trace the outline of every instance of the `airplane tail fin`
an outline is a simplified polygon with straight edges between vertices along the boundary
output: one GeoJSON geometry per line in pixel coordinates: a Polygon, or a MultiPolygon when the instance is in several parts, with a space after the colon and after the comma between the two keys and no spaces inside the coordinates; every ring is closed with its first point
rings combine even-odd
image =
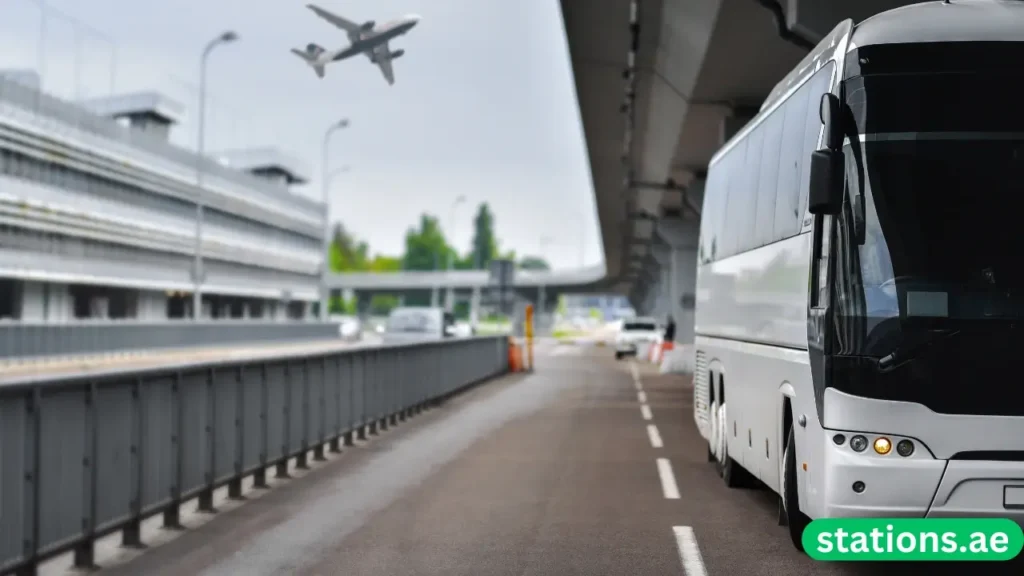
{"type": "Polygon", "coordinates": [[[311,42],[304,51],[296,48],[292,48],[291,52],[296,55],[312,67],[319,78],[323,78],[325,75],[325,67],[321,64],[317,64],[317,57],[325,51],[323,48],[311,42]]]}

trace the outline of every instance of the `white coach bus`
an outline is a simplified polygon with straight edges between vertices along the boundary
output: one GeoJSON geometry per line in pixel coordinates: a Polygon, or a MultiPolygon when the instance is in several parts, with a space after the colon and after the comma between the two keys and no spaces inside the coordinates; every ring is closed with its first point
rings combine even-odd
{"type": "Polygon", "coordinates": [[[891,517],[998,516],[1024,521],[1024,385],[1017,382],[1024,359],[1024,222],[1024,188],[1024,102],[1017,88],[1024,79],[1024,1],[955,0],[924,3],[884,12],[861,23],[842,22],[773,91],[757,116],[713,157],[709,170],[702,213],[697,278],[695,420],[727,485],[739,486],[755,477],[780,495],[780,520],[799,549],[802,530],[812,517],[891,517]]]}

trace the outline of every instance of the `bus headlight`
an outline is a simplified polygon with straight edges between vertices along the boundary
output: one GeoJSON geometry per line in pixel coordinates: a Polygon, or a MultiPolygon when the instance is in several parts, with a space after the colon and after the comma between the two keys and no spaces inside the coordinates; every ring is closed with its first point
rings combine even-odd
{"type": "Polygon", "coordinates": [[[907,457],[911,456],[914,452],[915,447],[913,443],[909,440],[904,439],[899,442],[896,447],[897,452],[900,456],[907,457]]]}
{"type": "Polygon", "coordinates": [[[861,435],[855,435],[850,440],[850,448],[856,452],[863,452],[867,447],[868,443],[867,438],[861,435]]]}
{"type": "Polygon", "coordinates": [[[891,441],[887,438],[883,437],[878,437],[874,442],[873,447],[876,453],[881,455],[885,455],[889,453],[892,449],[891,441]]]}

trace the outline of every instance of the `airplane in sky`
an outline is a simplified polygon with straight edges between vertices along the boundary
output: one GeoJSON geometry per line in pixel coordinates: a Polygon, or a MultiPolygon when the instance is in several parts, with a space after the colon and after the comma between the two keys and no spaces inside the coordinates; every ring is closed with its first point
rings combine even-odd
{"type": "Polygon", "coordinates": [[[326,66],[332,62],[346,59],[359,54],[365,54],[371,62],[379,67],[390,86],[395,82],[392,61],[404,55],[404,50],[391,51],[389,42],[411,30],[419,21],[420,17],[416,15],[408,15],[378,26],[373,20],[359,24],[337,15],[310,3],[307,7],[320,17],[341,29],[347,34],[350,44],[346,47],[333,51],[329,51],[314,43],[309,43],[304,50],[295,48],[291,50],[313,68],[318,77],[324,78],[326,66]]]}

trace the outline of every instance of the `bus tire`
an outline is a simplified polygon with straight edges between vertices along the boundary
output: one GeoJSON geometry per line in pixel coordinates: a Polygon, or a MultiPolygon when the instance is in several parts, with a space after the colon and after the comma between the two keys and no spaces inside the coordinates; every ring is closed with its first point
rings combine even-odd
{"type": "Polygon", "coordinates": [[[797,475],[797,462],[794,430],[790,428],[788,435],[784,458],[784,484],[782,492],[782,499],[786,523],[790,537],[796,549],[803,552],[802,536],[805,529],[811,520],[799,510],[799,499],[797,475]]]}

